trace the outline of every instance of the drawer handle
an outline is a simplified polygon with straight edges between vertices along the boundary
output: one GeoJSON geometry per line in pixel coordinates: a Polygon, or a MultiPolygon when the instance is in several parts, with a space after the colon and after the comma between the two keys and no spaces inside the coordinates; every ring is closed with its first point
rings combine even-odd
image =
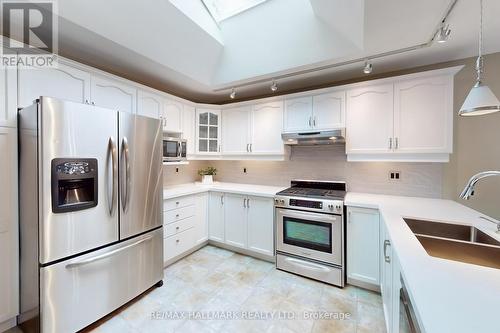
{"type": "Polygon", "coordinates": [[[181,228],[178,226],[177,225],[176,230],[179,230],[181,228]]]}
{"type": "Polygon", "coordinates": [[[176,214],[176,218],[179,218],[179,214],[176,214]]]}
{"type": "Polygon", "coordinates": [[[294,265],[305,269],[312,270],[327,272],[331,271],[330,270],[330,269],[321,265],[316,264],[307,262],[293,258],[286,258],[285,260],[290,263],[294,265]]]}
{"type": "Polygon", "coordinates": [[[181,241],[178,239],[177,238],[176,243],[179,243],[181,241]]]}
{"type": "Polygon", "coordinates": [[[93,262],[105,259],[113,255],[140,244],[150,240],[154,237],[154,235],[150,235],[150,236],[128,245],[114,250],[110,252],[106,253],[86,259],[76,262],[71,263],[66,265],[65,268],[69,269],[75,267],[77,267],[92,263],[93,262]]]}
{"type": "Polygon", "coordinates": [[[178,201],[177,200],[176,205],[179,205],[181,203],[178,201]]]}

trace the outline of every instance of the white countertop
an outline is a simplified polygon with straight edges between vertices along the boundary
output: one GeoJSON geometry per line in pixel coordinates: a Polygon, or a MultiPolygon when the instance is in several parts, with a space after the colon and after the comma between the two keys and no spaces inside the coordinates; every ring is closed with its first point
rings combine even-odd
{"type": "Polygon", "coordinates": [[[398,257],[406,284],[421,324],[427,333],[462,332],[500,332],[500,270],[437,258],[429,256],[402,218],[407,217],[469,225],[473,225],[500,241],[500,235],[495,232],[496,226],[492,223],[479,218],[483,214],[450,200],[446,200],[390,196],[356,193],[348,193],[345,199],[346,206],[353,206],[379,209],[381,216],[385,222],[395,251],[398,257]]]}
{"type": "Polygon", "coordinates": [[[201,193],[209,191],[221,192],[266,197],[273,197],[276,193],[285,189],[287,187],[281,187],[261,185],[231,183],[215,182],[210,185],[206,185],[199,183],[191,183],[164,187],[163,196],[164,200],[186,195],[201,193]]]}

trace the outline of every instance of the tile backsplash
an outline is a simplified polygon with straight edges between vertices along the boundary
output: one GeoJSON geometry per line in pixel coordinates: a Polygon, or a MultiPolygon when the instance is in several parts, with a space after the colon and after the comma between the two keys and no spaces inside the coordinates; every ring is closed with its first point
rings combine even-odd
{"type": "Polygon", "coordinates": [[[200,167],[215,166],[218,170],[216,181],[267,185],[288,186],[293,179],[332,180],[345,180],[349,191],[396,195],[442,198],[443,165],[438,163],[402,163],[368,162],[348,162],[345,153],[345,147],[341,145],[332,145],[329,146],[293,147],[288,161],[193,161],[187,166],[180,166],[178,174],[173,167],[165,167],[164,176],[164,184],[169,185],[191,182],[198,180],[197,171],[200,167]],[[389,180],[389,171],[398,171],[402,174],[400,180],[389,180]]]}

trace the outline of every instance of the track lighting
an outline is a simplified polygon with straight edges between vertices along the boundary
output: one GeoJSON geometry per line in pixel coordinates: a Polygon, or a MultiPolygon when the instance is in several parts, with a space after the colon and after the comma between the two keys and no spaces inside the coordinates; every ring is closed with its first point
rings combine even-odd
{"type": "Polygon", "coordinates": [[[229,96],[231,99],[235,99],[236,95],[236,92],[234,88],[233,87],[229,96]]]}
{"type": "Polygon", "coordinates": [[[447,42],[451,33],[451,28],[450,30],[449,25],[445,25],[444,22],[443,23],[437,32],[435,37],[435,41],[438,43],[443,43],[447,42]]]}
{"type": "Polygon", "coordinates": [[[270,88],[272,92],[276,92],[278,90],[278,86],[276,81],[273,81],[273,82],[270,88]]]}
{"type": "Polygon", "coordinates": [[[372,73],[373,69],[373,67],[372,63],[367,60],[365,62],[365,67],[364,65],[363,71],[365,74],[369,74],[372,73]]]}

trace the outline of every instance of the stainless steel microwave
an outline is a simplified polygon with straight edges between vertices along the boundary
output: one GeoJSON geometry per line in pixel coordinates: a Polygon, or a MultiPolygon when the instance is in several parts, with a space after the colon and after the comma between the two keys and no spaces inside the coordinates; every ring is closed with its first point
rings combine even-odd
{"type": "Polygon", "coordinates": [[[183,161],[187,160],[187,140],[178,138],[170,137],[163,137],[163,162],[170,162],[183,161]]]}

